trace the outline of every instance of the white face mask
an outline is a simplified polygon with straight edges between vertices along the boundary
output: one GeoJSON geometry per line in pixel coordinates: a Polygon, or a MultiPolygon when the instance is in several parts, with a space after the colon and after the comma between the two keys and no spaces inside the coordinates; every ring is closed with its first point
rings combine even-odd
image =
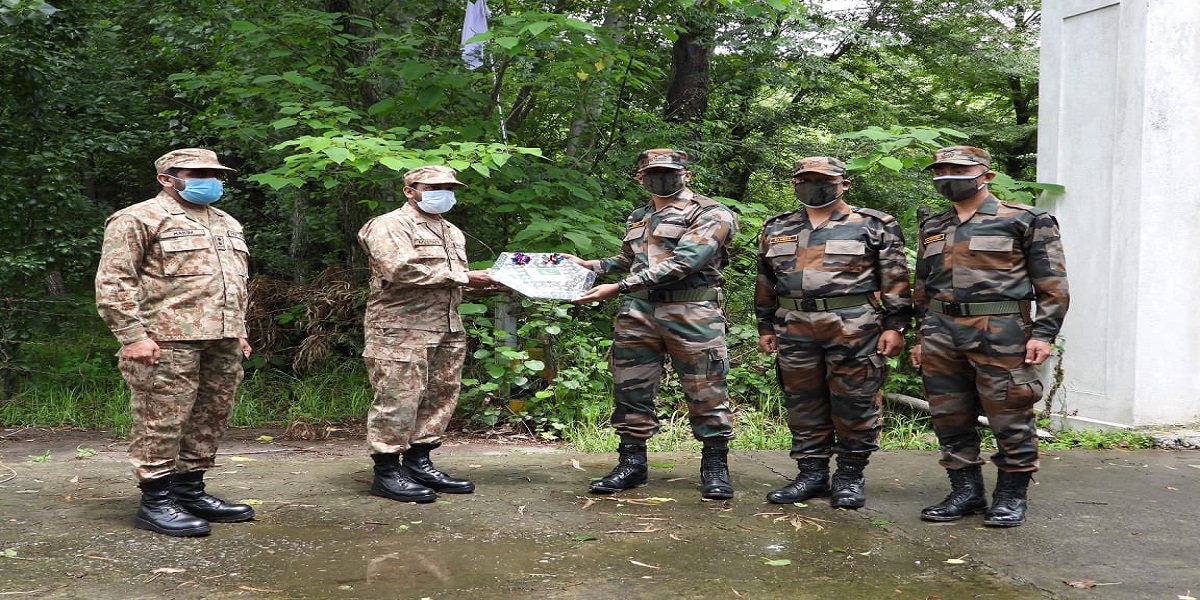
{"type": "Polygon", "coordinates": [[[417,203],[418,208],[422,211],[431,214],[441,214],[450,210],[456,203],[455,192],[452,190],[427,190],[420,192],[420,198],[417,203]]]}

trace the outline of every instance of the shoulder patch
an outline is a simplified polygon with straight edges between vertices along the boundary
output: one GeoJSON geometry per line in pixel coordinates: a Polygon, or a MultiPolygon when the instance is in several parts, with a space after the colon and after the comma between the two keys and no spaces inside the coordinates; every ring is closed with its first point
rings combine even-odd
{"type": "Polygon", "coordinates": [[[1000,204],[1006,207],[1031,213],[1034,215],[1039,215],[1047,213],[1045,209],[1013,202],[1005,201],[1000,201],[1000,204]]]}
{"type": "Polygon", "coordinates": [[[946,237],[946,233],[941,233],[933,235],[927,237],[922,240],[922,245],[927,245],[933,243],[944,240],[946,237]]]}
{"type": "Polygon", "coordinates": [[[788,236],[781,236],[773,237],[768,239],[768,244],[775,244],[780,243],[795,242],[799,239],[797,235],[792,235],[788,236]]]}
{"type": "Polygon", "coordinates": [[[892,222],[896,220],[892,215],[875,209],[864,207],[852,207],[852,211],[878,219],[885,222],[892,222]]]}
{"type": "Polygon", "coordinates": [[[647,220],[643,220],[627,224],[627,230],[630,230],[646,226],[647,224],[647,220]]]}
{"type": "Polygon", "coordinates": [[[796,210],[789,211],[780,213],[767,217],[764,221],[764,226],[769,223],[776,220],[788,217],[796,212],[796,210]]]}
{"type": "Polygon", "coordinates": [[[953,212],[952,208],[944,211],[926,216],[924,219],[919,220],[919,225],[923,225],[923,224],[935,219],[943,218],[953,212]]]}

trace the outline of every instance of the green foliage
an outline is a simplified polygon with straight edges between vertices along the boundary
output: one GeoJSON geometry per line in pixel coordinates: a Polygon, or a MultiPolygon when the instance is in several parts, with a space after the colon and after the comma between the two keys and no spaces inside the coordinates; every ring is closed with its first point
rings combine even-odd
{"type": "MultiPolygon", "coordinates": [[[[647,198],[632,176],[632,160],[644,147],[677,146],[693,155],[693,188],[738,210],[742,226],[725,276],[732,365],[729,381],[740,419],[755,421],[754,444],[778,443],[779,402],[772,357],[758,353],[752,306],[758,229],[765,215],[796,208],[787,180],[793,160],[814,154],[847,157],[856,172],[851,201],[895,213],[911,232],[917,208],[933,195],[921,168],[931,146],[960,141],[990,149],[1006,174],[992,184],[998,195],[1021,202],[1062,188],[1030,182],[1036,123],[1037,11],[1019,0],[893,1],[839,6],[795,0],[672,0],[665,4],[515,0],[498,7],[484,36],[486,68],[468,70],[461,61],[462,5],[425,0],[379,3],[78,1],[0,0],[0,158],[7,176],[0,180],[0,236],[9,246],[0,256],[0,378],[13,401],[0,407],[0,421],[66,425],[87,420],[127,427],[127,398],[112,363],[113,341],[103,332],[70,350],[49,350],[71,330],[92,331],[97,323],[88,293],[105,215],[156,193],[151,161],[171,147],[208,146],[240,170],[221,205],[246,225],[257,281],[252,326],[258,346],[234,421],[241,424],[362,418],[367,390],[357,355],[365,262],[355,235],[366,219],[404,203],[400,174],[419,163],[449,164],[468,185],[450,218],[468,233],[468,253],[481,267],[504,250],[569,252],[594,258],[617,251],[626,213],[647,198]],[[663,114],[669,89],[689,81],[708,109],[682,121],[663,114]],[[673,63],[675,44],[690,37],[710,65],[704,73],[673,63]],[[57,274],[77,297],[50,297],[44,282],[57,274]]],[[[461,416],[473,426],[510,423],[556,437],[573,428],[604,430],[612,399],[606,362],[612,306],[574,307],[515,302],[517,341],[510,347],[486,313],[467,305],[472,347],[461,416]]],[[[894,364],[888,390],[913,393],[917,376],[902,361],[894,364]]],[[[666,413],[681,407],[681,391],[668,377],[661,398],[666,413]]]]}
{"type": "Polygon", "coordinates": [[[607,352],[612,340],[589,323],[583,322],[574,314],[588,309],[564,304],[503,298],[489,302],[501,304],[506,311],[519,316],[516,336],[497,328],[496,320],[487,315],[487,304],[465,304],[460,308],[474,342],[472,362],[464,374],[460,408],[472,426],[493,427],[500,424],[520,425],[545,439],[558,439],[571,422],[596,423],[607,414],[607,402],[612,392],[611,376],[608,371],[607,352]]]}
{"type": "Polygon", "coordinates": [[[1083,449],[1090,450],[1113,449],[1147,449],[1153,447],[1153,440],[1151,436],[1143,432],[1131,431],[1123,431],[1109,432],[1090,430],[1067,430],[1054,432],[1054,437],[1040,441],[1041,448],[1047,450],[1083,449]]]}

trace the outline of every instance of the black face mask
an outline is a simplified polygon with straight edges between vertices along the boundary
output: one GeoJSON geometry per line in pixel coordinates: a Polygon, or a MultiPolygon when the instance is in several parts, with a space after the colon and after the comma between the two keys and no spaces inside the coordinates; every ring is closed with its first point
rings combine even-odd
{"type": "Polygon", "coordinates": [[[978,178],[983,176],[985,172],[975,176],[948,176],[934,177],[933,184],[935,188],[941,195],[954,202],[962,201],[974,196],[977,191],[984,186],[975,182],[978,178]]]}
{"type": "Polygon", "coordinates": [[[655,195],[660,197],[669,198],[676,196],[684,189],[684,174],[680,171],[645,171],[642,176],[642,181],[643,187],[655,195]]]}
{"type": "Polygon", "coordinates": [[[832,204],[842,197],[839,192],[840,184],[822,181],[811,181],[793,184],[795,195],[798,201],[805,206],[811,208],[822,208],[832,204]]]}

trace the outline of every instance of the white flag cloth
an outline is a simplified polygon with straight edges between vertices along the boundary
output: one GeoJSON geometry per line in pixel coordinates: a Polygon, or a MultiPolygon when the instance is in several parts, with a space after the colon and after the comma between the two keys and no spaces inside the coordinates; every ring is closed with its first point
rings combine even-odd
{"type": "Polygon", "coordinates": [[[489,15],[486,0],[467,0],[466,9],[461,39],[463,60],[468,68],[474,70],[483,65],[483,46],[482,42],[466,43],[469,38],[488,31],[487,19],[489,15]]]}

